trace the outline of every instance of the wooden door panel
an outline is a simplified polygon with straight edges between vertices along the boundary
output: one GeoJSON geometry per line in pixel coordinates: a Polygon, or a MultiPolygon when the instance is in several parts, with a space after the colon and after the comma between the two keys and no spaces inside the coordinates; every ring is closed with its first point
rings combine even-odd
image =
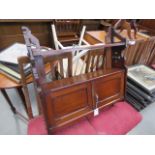
{"type": "Polygon", "coordinates": [[[92,111],[93,107],[91,95],[91,84],[89,83],[84,83],[79,85],[70,87],[65,89],[58,90],[50,93],[49,94],[46,98],[46,104],[47,102],[46,108],[48,115],[48,124],[50,124],[52,126],[56,126],[61,125],[61,124],[66,122],[71,119],[76,119],[76,117],[79,117],[86,114],[87,112],[92,111]]]}
{"type": "Polygon", "coordinates": [[[118,71],[108,72],[107,70],[107,74],[99,74],[100,72],[99,71],[92,75],[90,72],[90,76],[86,76],[85,79],[82,75],[80,79],[75,77],[74,78],[74,82],[72,78],[66,79],[68,80],[66,84],[64,86],[65,79],[60,82],[61,81],[56,81],[54,82],[50,85],[45,85],[44,88],[46,90],[44,94],[43,93],[44,107],[44,111],[49,130],[52,131],[70,124],[79,119],[83,117],[93,113],[93,111],[96,107],[95,108],[96,100],[95,95],[98,95],[99,99],[98,106],[99,104],[99,109],[103,108],[103,107],[121,100],[124,98],[124,80],[125,80],[124,76],[125,72],[122,70],[120,71],[116,70],[118,71]],[[81,80],[81,78],[83,79],[85,80],[81,80]]]}
{"type": "Polygon", "coordinates": [[[58,117],[56,118],[69,114],[67,113],[71,113],[81,108],[83,108],[87,106],[88,106],[87,91],[87,89],[80,89],[82,90],[75,91],[68,94],[63,95],[53,99],[54,112],[56,117],[58,117]]]}
{"type": "Polygon", "coordinates": [[[94,95],[94,103],[96,103],[96,98],[95,100],[96,95],[98,96],[99,106],[101,106],[105,104],[112,102],[110,101],[114,101],[118,99],[119,99],[124,96],[124,76],[123,71],[122,73],[118,73],[110,76],[108,76],[104,78],[99,79],[95,81],[93,81],[94,95]]]}

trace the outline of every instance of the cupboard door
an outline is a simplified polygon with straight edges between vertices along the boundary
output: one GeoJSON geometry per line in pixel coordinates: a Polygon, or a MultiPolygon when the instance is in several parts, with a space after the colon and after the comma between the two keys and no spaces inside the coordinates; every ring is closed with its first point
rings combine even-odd
{"type": "Polygon", "coordinates": [[[51,125],[52,129],[54,127],[58,127],[75,120],[81,117],[86,115],[90,112],[91,112],[93,108],[92,103],[91,84],[89,83],[85,83],[77,85],[76,85],[66,88],[49,93],[50,94],[46,96],[46,107],[47,121],[50,127],[51,125]]]}
{"type": "Polygon", "coordinates": [[[93,81],[92,84],[93,93],[94,103],[94,107],[96,107],[96,102],[98,107],[103,107],[107,105],[115,102],[124,98],[124,72],[120,72],[112,75],[109,75],[93,81]]]}

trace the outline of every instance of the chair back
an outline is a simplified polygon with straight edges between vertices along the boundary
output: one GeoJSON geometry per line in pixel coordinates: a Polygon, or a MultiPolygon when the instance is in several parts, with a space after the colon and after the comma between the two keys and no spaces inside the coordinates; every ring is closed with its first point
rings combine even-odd
{"type": "Polygon", "coordinates": [[[55,20],[54,23],[56,27],[56,32],[57,30],[58,37],[73,36],[75,36],[79,34],[80,26],[80,20],[70,20],[66,19],[64,20],[55,20]]]}
{"type": "Polygon", "coordinates": [[[54,78],[56,80],[65,78],[73,76],[72,75],[72,52],[63,52],[63,49],[62,52],[54,51],[56,50],[52,50],[47,52],[52,53],[51,55],[46,56],[37,56],[35,60],[35,65],[36,71],[40,79],[39,83],[43,83],[49,81],[53,81],[54,78]],[[47,76],[46,71],[46,66],[49,66],[49,70],[48,75],[50,76],[47,76]]]}
{"type": "Polygon", "coordinates": [[[69,20],[65,19],[67,20],[56,20],[55,19],[54,24],[56,28],[56,32],[58,39],[62,44],[66,46],[78,43],[80,32],[80,20],[69,20]]]}
{"type": "Polygon", "coordinates": [[[100,50],[95,50],[89,51],[86,65],[86,69],[85,71],[86,73],[91,72],[92,72],[96,71],[100,69],[104,69],[105,65],[105,53],[104,49],[98,49],[100,50]]]}

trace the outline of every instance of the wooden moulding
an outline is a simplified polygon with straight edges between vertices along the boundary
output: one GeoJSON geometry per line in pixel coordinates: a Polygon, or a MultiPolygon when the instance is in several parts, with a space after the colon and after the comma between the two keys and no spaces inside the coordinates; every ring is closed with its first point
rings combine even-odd
{"type": "Polygon", "coordinates": [[[116,101],[123,100],[124,98],[125,76],[125,72],[124,70],[116,69],[111,69],[113,70],[108,70],[104,72],[105,71],[101,70],[94,72],[81,75],[74,77],[68,78],[61,80],[55,81],[51,83],[42,85],[43,90],[41,94],[42,102],[49,132],[54,131],[54,130],[63,126],[68,125],[72,123],[80,118],[88,115],[93,113],[93,111],[96,107],[96,95],[98,96],[99,100],[97,105],[99,109],[100,109],[108,105],[115,103],[116,101]]]}
{"type": "MultiPolygon", "coordinates": [[[[39,94],[47,126],[48,131],[50,133],[61,127],[68,125],[81,118],[88,115],[92,114],[95,108],[98,107],[99,109],[111,104],[117,101],[124,99],[125,89],[126,74],[126,70],[124,64],[124,59],[121,54],[122,50],[126,47],[126,40],[118,34],[110,27],[109,32],[106,38],[106,44],[104,45],[86,46],[60,50],[50,50],[42,52],[40,46],[36,46],[36,49],[33,50],[29,48],[31,43],[38,45],[38,40],[33,36],[28,28],[22,27],[24,36],[29,53],[30,58],[36,83],[36,89],[39,90],[39,94]],[[51,82],[46,82],[45,78],[44,63],[48,62],[53,64],[53,59],[56,63],[60,58],[64,58],[71,62],[72,60],[72,51],[74,54],[74,50],[103,50],[105,54],[105,63],[104,68],[88,73],[72,77],[72,63],[68,63],[68,70],[70,73],[67,78],[51,82]],[[121,42],[114,43],[114,36],[120,39],[121,42]]],[[[91,55],[97,55],[101,52],[92,52],[91,55]]]]}

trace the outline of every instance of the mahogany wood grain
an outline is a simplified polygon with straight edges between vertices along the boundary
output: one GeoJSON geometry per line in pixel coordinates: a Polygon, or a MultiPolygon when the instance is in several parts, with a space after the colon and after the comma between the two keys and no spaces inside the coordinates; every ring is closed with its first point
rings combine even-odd
{"type": "Polygon", "coordinates": [[[22,86],[18,83],[17,83],[6,76],[1,73],[0,74],[0,89],[4,89],[11,88],[19,87],[22,86]]]}
{"type": "Polygon", "coordinates": [[[51,83],[43,85],[44,93],[40,95],[45,99],[43,103],[44,107],[44,112],[50,132],[67,124],[69,124],[74,121],[82,117],[92,113],[96,106],[96,100],[95,95],[97,94],[99,98],[98,108],[102,108],[113,103],[118,100],[122,100],[124,97],[124,70],[116,69],[113,70],[109,70],[105,72],[102,70],[82,75],[75,77],[68,78],[61,80],[55,81],[51,83]],[[93,93],[92,89],[94,89],[93,93]],[[104,73],[109,73],[107,74],[104,73]]]}
{"type": "Polygon", "coordinates": [[[94,72],[90,72],[86,74],[83,74],[79,76],[70,77],[68,81],[68,78],[62,79],[64,80],[59,80],[48,83],[44,83],[42,86],[42,87],[44,90],[45,94],[47,93],[46,90],[47,89],[51,89],[55,91],[60,90],[64,88],[68,88],[68,86],[71,86],[77,84],[84,83],[82,82],[87,81],[89,82],[91,78],[95,79],[99,79],[98,78],[106,76],[107,74],[109,75],[113,74],[113,72],[117,73],[121,72],[120,69],[114,68],[110,70],[106,69],[108,70],[99,70],[94,72]]]}
{"type": "MultiPolygon", "coordinates": [[[[20,87],[23,85],[20,83],[15,82],[17,81],[12,80],[12,78],[10,78],[2,73],[0,73],[0,89],[7,89],[20,87]]],[[[33,78],[34,77],[30,76],[26,79],[28,85],[30,83],[33,82],[33,78]]],[[[49,70],[47,67],[47,72],[49,70]]]]}
{"type": "Polygon", "coordinates": [[[107,76],[105,78],[101,78],[101,79],[94,80],[92,86],[93,84],[95,94],[93,94],[98,96],[99,107],[100,106],[104,106],[112,101],[116,100],[117,99],[123,99],[124,95],[124,75],[123,71],[119,73],[115,73],[112,75],[108,76],[108,73],[107,76]]]}
{"type": "MultiPolygon", "coordinates": [[[[89,115],[93,112],[96,107],[101,108],[108,105],[113,103],[118,100],[122,100],[124,97],[126,76],[123,74],[126,74],[124,63],[122,55],[122,51],[126,46],[126,39],[125,39],[114,31],[115,30],[109,27],[109,32],[106,38],[106,45],[101,45],[85,47],[76,47],[80,50],[89,50],[89,52],[94,50],[96,52],[91,52],[91,56],[93,56],[93,60],[95,60],[95,55],[103,55],[105,51],[106,59],[107,59],[105,67],[96,71],[92,70],[93,72],[72,77],[72,54],[76,49],[75,48],[58,50],[51,50],[42,52],[39,46],[36,49],[28,51],[33,69],[33,72],[37,87],[36,89],[40,95],[41,100],[48,131],[53,131],[59,128],[69,124],[85,116],[89,115]],[[46,81],[45,76],[44,67],[44,63],[48,63],[59,60],[64,58],[68,60],[68,70],[70,70],[70,73],[68,72],[69,77],[54,81],[50,82],[46,81]],[[120,38],[120,43],[114,43],[114,37],[120,38]],[[97,100],[97,95],[99,99],[99,103],[97,100]]],[[[35,44],[38,44],[38,39],[32,37],[31,31],[27,28],[23,28],[24,34],[27,43],[32,42],[35,44]],[[28,38],[29,42],[27,42],[28,38]]],[[[98,62],[93,65],[98,65],[98,62]]]]}
{"type": "Polygon", "coordinates": [[[105,39],[106,33],[105,31],[87,31],[84,37],[86,41],[87,41],[91,44],[94,45],[92,44],[101,43],[105,43],[105,39]]]}

